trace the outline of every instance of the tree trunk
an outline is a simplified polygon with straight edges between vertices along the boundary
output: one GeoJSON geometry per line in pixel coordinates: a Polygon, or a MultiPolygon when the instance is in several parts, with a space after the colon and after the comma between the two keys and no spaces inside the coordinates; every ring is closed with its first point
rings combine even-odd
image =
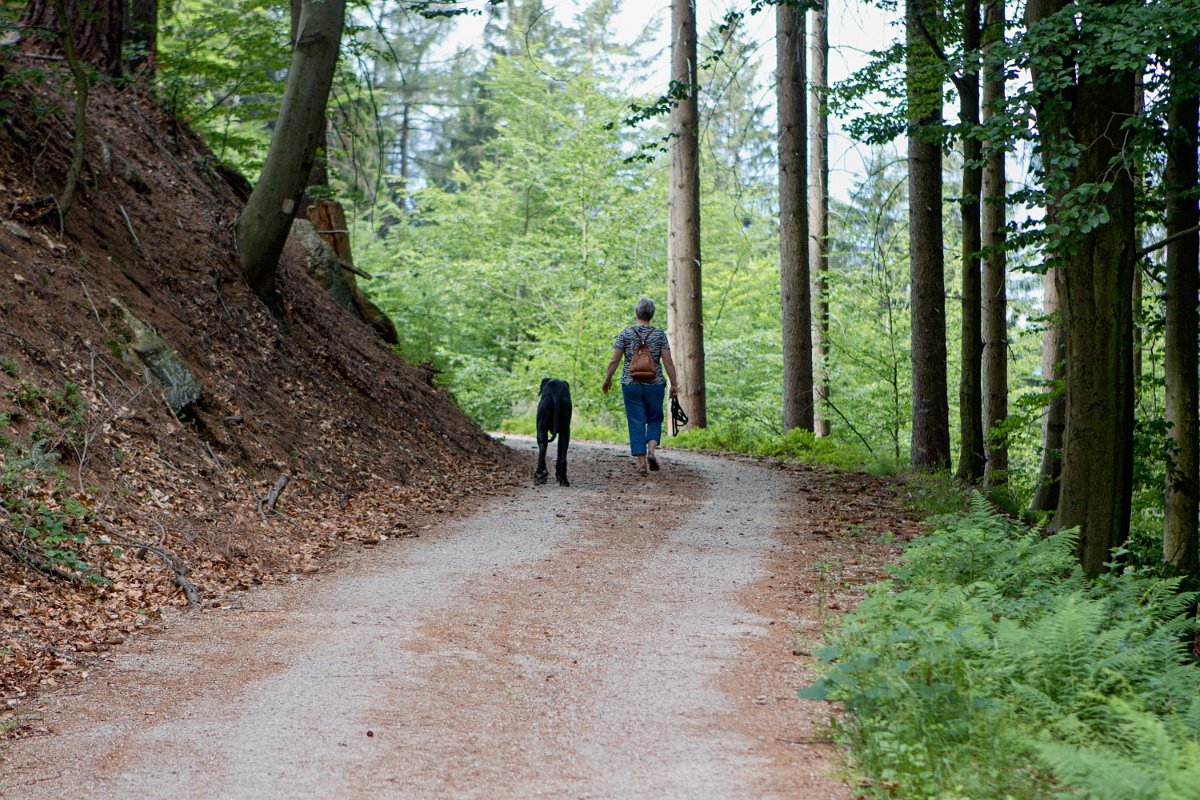
{"type": "Polygon", "coordinates": [[[152,81],[156,66],[158,17],[158,0],[130,0],[129,5],[130,18],[128,40],[137,48],[138,52],[130,63],[131,71],[145,65],[146,73],[142,80],[152,81]]]}
{"type": "Polygon", "coordinates": [[[670,337],[679,380],[679,400],[689,417],[688,429],[707,427],[704,358],[699,186],[699,131],[696,18],[693,0],[672,0],[672,82],[684,88],[686,95],[678,100],[670,119],[671,143],[669,203],[668,278],[668,301],[670,337]]]}
{"type": "MultiPolygon", "coordinates": [[[[72,77],[75,92],[72,158],[62,192],[56,201],[61,223],[73,205],[80,175],[83,167],[86,153],[87,133],[87,105],[89,93],[89,72],[83,68],[77,49],[72,28],[68,25],[63,27],[58,31],[66,61],[72,77]]],[[[52,0],[57,19],[67,18],[70,12],[66,8],[64,0],[52,0]]]]}
{"type": "MultiPolygon", "coordinates": [[[[1188,575],[1200,574],[1197,525],[1200,508],[1200,462],[1198,458],[1198,337],[1197,294],[1200,289],[1200,236],[1193,232],[1172,242],[1167,248],[1165,294],[1165,344],[1166,418],[1169,425],[1170,454],[1167,472],[1163,550],[1165,562],[1188,575]]],[[[1194,192],[1197,182],[1197,129],[1200,124],[1200,111],[1192,79],[1200,63],[1194,42],[1191,47],[1181,47],[1174,55],[1171,78],[1173,86],[1186,87],[1172,98],[1168,114],[1167,157],[1164,184],[1167,198],[1166,233],[1168,238],[1200,225],[1200,212],[1194,192]]]]}
{"type": "Polygon", "coordinates": [[[1052,512],[1057,511],[1062,461],[1062,445],[1065,422],[1065,400],[1063,387],[1065,375],[1065,337],[1061,319],[1056,270],[1050,267],[1043,279],[1043,312],[1047,319],[1042,346],[1042,375],[1045,386],[1044,391],[1050,395],[1043,418],[1042,452],[1038,483],[1031,504],[1031,511],[1052,512]]]}
{"type": "MultiPolygon", "coordinates": [[[[1135,384],[1135,392],[1140,392],[1141,380],[1143,373],[1143,351],[1144,347],[1143,314],[1143,301],[1144,291],[1142,270],[1135,267],[1133,294],[1134,339],[1133,348],[1133,372],[1135,384]]],[[[1135,117],[1139,119],[1145,115],[1145,91],[1143,74],[1139,71],[1135,73],[1135,91],[1134,95],[1135,117]]],[[[1135,191],[1138,196],[1143,196],[1146,190],[1145,173],[1145,164],[1139,161],[1135,166],[1135,191]]],[[[1144,231],[1140,221],[1136,224],[1134,246],[1140,251],[1144,241],[1144,231]]]]}
{"type": "Polygon", "coordinates": [[[806,142],[807,130],[805,84],[805,11],[780,4],[777,8],[777,99],[779,134],[780,256],[783,350],[783,411],[785,431],[798,427],[811,431],[813,427],[813,404],[811,302],[807,246],[809,229],[807,198],[808,187],[806,142]]]}
{"type": "MultiPolygon", "coordinates": [[[[983,415],[986,453],[985,482],[992,487],[1007,482],[1008,452],[1006,443],[990,433],[1007,419],[1008,378],[1007,373],[1008,342],[1007,336],[1006,257],[1006,152],[1003,136],[988,142],[983,179],[983,193],[981,241],[986,253],[982,281],[983,349],[983,415]]],[[[985,123],[997,114],[1002,114],[1005,92],[1005,65],[994,61],[1001,57],[994,53],[1004,44],[1004,8],[1002,0],[988,0],[985,17],[985,77],[983,87],[983,118],[985,123]]]]}
{"type": "MultiPolygon", "coordinates": [[[[118,76],[122,70],[121,56],[126,34],[126,0],[91,0],[89,13],[80,13],[80,2],[66,2],[67,25],[63,30],[70,30],[77,58],[90,63],[100,72],[118,76]]],[[[22,14],[20,26],[30,28],[37,28],[54,35],[52,38],[28,37],[26,41],[30,48],[38,52],[52,49],[60,29],[56,8],[57,0],[30,0],[22,14]]]]}
{"type": "Polygon", "coordinates": [[[829,204],[828,196],[829,174],[827,102],[828,88],[828,16],[827,3],[813,10],[810,53],[809,128],[809,225],[808,258],[812,287],[811,298],[816,311],[812,327],[812,356],[814,392],[814,432],[819,437],[827,437],[831,434],[827,403],[831,393],[827,367],[829,332],[828,272],[829,204]]]}
{"type": "MultiPolygon", "coordinates": [[[[911,464],[917,468],[949,469],[950,459],[946,364],[946,329],[942,213],[942,115],[941,66],[920,31],[922,25],[933,21],[937,12],[930,0],[906,0],[908,132],[909,244],[911,280],[911,313],[912,405],[911,464]]],[[[937,30],[936,24],[927,24],[928,30],[937,30]]]]}
{"type": "Polygon", "coordinates": [[[283,100],[270,148],[259,179],[237,223],[236,238],[242,269],[254,291],[274,308],[276,270],[279,258],[311,173],[317,148],[322,142],[325,130],[325,111],[337,60],[344,20],[345,0],[304,0],[283,100]]]}
{"type": "Polygon", "coordinates": [[[964,160],[960,206],[962,226],[962,259],[961,366],[959,396],[960,428],[960,454],[956,477],[962,481],[977,482],[984,476],[985,454],[982,387],[981,274],[981,218],[980,201],[982,189],[982,146],[978,135],[980,96],[979,73],[973,62],[978,57],[981,41],[979,0],[963,0],[962,35],[966,66],[960,79],[956,81],[960,97],[961,140],[964,160]]]}
{"type": "MultiPolygon", "coordinates": [[[[1133,74],[1100,67],[1088,71],[1077,67],[1070,86],[1057,87],[1034,74],[1035,95],[1042,162],[1064,170],[1067,192],[1083,186],[1097,187],[1090,207],[1103,210],[1103,219],[1089,228],[1061,234],[1051,245],[1060,266],[1057,277],[1066,344],[1067,381],[1063,458],[1058,509],[1051,526],[1054,530],[1080,527],[1078,554],[1085,573],[1101,573],[1113,552],[1128,536],[1131,503],[1133,454],[1132,286],[1135,263],[1133,181],[1129,169],[1117,163],[1130,134],[1122,126],[1133,114],[1133,74]],[[1070,103],[1064,103],[1063,92],[1069,93],[1070,103]]],[[[1026,6],[1026,21],[1030,30],[1049,15],[1068,12],[1061,0],[1032,0],[1026,6]]],[[[1080,21],[1081,38],[1087,38],[1090,20],[1080,21]]],[[[1047,80],[1062,80],[1062,69],[1047,80]]],[[[1074,50],[1056,53],[1069,59],[1074,50]]]]}

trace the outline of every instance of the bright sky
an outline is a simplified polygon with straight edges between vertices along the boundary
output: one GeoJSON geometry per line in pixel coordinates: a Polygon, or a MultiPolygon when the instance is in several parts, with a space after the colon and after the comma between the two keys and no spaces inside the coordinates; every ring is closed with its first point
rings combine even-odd
{"type": "MultiPolygon", "coordinates": [[[[836,83],[867,63],[867,51],[887,47],[895,34],[886,15],[878,9],[856,0],[848,0],[839,8],[835,6],[829,22],[830,55],[829,60],[830,82],[836,83]]],[[[669,43],[666,33],[670,16],[670,3],[666,0],[626,0],[616,21],[621,41],[632,42],[653,20],[658,20],[661,44],[654,81],[644,86],[631,86],[631,94],[658,93],[666,87],[669,74],[669,43]]],[[[845,200],[864,162],[863,148],[844,135],[837,119],[830,119],[830,191],[833,196],[845,200]]],[[[775,9],[768,8],[758,14],[746,17],[746,29],[751,37],[761,44],[761,79],[765,86],[771,86],[775,57],[775,9]]],[[[696,0],[698,30],[703,32],[732,8],[744,8],[750,4],[749,0],[738,3],[730,0],[696,0]]],[[[561,0],[546,4],[558,20],[569,21],[586,2],[582,0],[561,0]]],[[[461,41],[470,42],[482,36],[483,19],[475,17],[459,19],[461,41]]],[[[766,100],[772,109],[768,116],[773,119],[773,91],[769,91],[766,100]]]]}

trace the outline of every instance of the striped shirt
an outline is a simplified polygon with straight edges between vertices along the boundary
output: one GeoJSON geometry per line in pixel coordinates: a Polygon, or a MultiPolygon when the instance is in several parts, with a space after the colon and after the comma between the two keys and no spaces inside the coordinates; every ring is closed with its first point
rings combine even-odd
{"type": "Polygon", "coordinates": [[[639,344],[639,335],[646,343],[656,364],[656,377],[653,383],[658,384],[666,384],[661,359],[661,355],[664,350],[670,351],[670,346],[665,332],[653,326],[638,325],[627,327],[616,337],[613,347],[624,352],[624,363],[621,379],[621,385],[634,383],[629,374],[630,364],[634,354],[639,344]]]}

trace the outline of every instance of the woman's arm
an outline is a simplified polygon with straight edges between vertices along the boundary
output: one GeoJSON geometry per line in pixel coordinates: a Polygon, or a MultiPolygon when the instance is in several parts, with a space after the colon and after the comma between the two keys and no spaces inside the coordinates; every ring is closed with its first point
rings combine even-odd
{"type": "Polygon", "coordinates": [[[607,366],[607,372],[606,377],[602,386],[602,392],[607,393],[611,388],[613,376],[618,365],[621,361],[624,355],[624,350],[621,348],[614,348],[612,356],[607,366]]]}
{"type": "Polygon", "coordinates": [[[664,349],[661,353],[661,357],[664,368],[670,380],[670,396],[676,396],[678,389],[676,371],[669,349],[664,349]]]}

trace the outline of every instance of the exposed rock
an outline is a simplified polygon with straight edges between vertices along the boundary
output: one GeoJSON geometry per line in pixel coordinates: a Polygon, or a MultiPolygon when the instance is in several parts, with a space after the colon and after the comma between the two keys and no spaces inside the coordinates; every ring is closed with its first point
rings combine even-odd
{"type": "Polygon", "coordinates": [[[318,284],[327,290],[338,305],[347,310],[354,312],[372,327],[381,339],[390,344],[399,344],[398,333],[390,318],[359,289],[354,274],[344,266],[343,259],[325,237],[318,233],[314,224],[308,219],[298,218],[293,222],[292,233],[302,245],[307,255],[308,272],[318,284]]]}
{"type": "Polygon", "coordinates": [[[24,240],[29,241],[33,238],[30,233],[18,224],[9,220],[0,220],[0,225],[6,231],[12,235],[24,240]]]}
{"type": "Polygon", "coordinates": [[[119,310],[128,338],[129,347],[164,390],[166,401],[173,412],[178,415],[187,407],[199,399],[202,392],[201,384],[177,353],[149,326],[136,317],[117,298],[109,298],[112,305],[119,310]]]}
{"type": "Polygon", "coordinates": [[[350,311],[357,311],[354,295],[354,288],[344,273],[338,257],[333,248],[318,234],[314,225],[307,219],[298,218],[293,222],[292,233],[302,244],[307,255],[308,271],[315,281],[331,295],[339,306],[350,311]]]}

